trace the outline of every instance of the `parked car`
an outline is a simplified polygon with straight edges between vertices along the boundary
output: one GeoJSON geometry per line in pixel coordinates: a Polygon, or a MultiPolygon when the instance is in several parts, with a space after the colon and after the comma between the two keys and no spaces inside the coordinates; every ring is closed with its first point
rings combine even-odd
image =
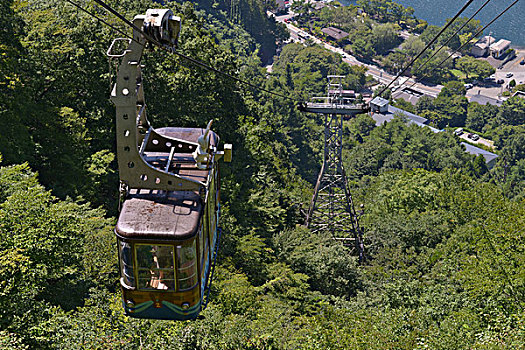
{"type": "Polygon", "coordinates": [[[504,80],[503,79],[499,79],[495,82],[498,84],[504,84],[504,80]]]}
{"type": "Polygon", "coordinates": [[[468,133],[467,136],[467,138],[471,139],[473,135],[472,133],[468,133]]]}
{"type": "Polygon", "coordinates": [[[463,128],[459,128],[455,130],[454,133],[456,136],[459,136],[463,134],[464,132],[463,133],[463,128]]]}
{"type": "Polygon", "coordinates": [[[467,83],[468,84],[464,84],[465,89],[468,89],[466,90],[473,88],[473,84],[467,83]]]}
{"type": "Polygon", "coordinates": [[[473,134],[471,137],[471,139],[475,141],[479,140],[480,136],[476,134],[473,134]]]}
{"type": "Polygon", "coordinates": [[[525,57],[520,61],[520,65],[525,65],[525,57]]]}
{"type": "Polygon", "coordinates": [[[513,76],[513,73],[512,72],[508,72],[506,75],[507,78],[509,78],[513,76]]]}

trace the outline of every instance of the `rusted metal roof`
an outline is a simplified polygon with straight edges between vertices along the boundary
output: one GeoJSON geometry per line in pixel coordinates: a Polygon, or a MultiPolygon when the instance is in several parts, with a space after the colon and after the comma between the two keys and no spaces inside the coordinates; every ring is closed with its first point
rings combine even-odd
{"type": "Polygon", "coordinates": [[[190,238],[196,233],[199,226],[199,219],[203,208],[202,201],[198,193],[191,191],[171,191],[167,192],[154,190],[131,190],[129,196],[123,204],[121,212],[115,230],[118,235],[125,238],[136,239],[151,239],[182,240],[190,238]]]}
{"type": "MultiPolygon", "coordinates": [[[[191,237],[197,232],[203,206],[203,202],[197,191],[168,191],[145,189],[131,189],[128,198],[124,201],[117,225],[115,230],[118,235],[124,238],[146,240],[150,239],[183,240],[191,237]]],[[[205,183],[211,169],[197,169],[195,160],[191,153],[176,153],[172,155],[172,161],[168,163],[169,153],[160,151],[162,145],[158,144],[158,149],[152,146],[153,150],[144,152],[144,158],[148,164],[160,169],[165,169],[167,165],[170,172],[187,178],[205,183]]],[[[199,136],[204,135],[205,129],[193,128],[165,127],[156,130],[158,134],[171,138],[191,142],[197,142],[199,136]]],[[[210,146],[214,147],[219,141],[219,137],[213,132],[209,132],[210,146]]],[[[168,147],[178,147],[174,144],[168,147]]]]}

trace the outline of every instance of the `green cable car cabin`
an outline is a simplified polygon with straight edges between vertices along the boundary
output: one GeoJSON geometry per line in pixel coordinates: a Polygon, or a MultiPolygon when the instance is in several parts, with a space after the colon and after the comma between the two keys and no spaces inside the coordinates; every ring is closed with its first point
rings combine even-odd
{"type": "Polygon", "coordinates": [[[218,245],[218,222],[220,209],[218,160],[223,156],[226,162],[231,160],[231,145],[224,145],[224,151],[218,151],[219,138],[211,129],[211,121],[205,129],[169,127],[154,129],[147,120],[141,70],[141,57],[147,43],[153,41],[154,45],[172,48],[176,43],[180,27],[180,19],[167,9],[149,9],[145,16],[136,16],[133,21],[135,27],[132,39],[115,39],[107,52],[109,57],[121,59],[111,98],[116,107],[117,154],[123,201],[115,231],[119,251],[120,281],[124,311],[129,316],[138,318],[184,320],[196,318],[205,305],[218,245]],[[112,53],[116,42],[124,40],[128,42],[126,50],[118,54],[112,53]]]}

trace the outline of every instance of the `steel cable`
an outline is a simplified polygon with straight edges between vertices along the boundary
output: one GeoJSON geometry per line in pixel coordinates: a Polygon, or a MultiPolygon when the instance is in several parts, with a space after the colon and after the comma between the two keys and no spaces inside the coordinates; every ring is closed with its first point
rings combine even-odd
{"type": "MultiPolygon", "coordinates": [[[[392,81],[379,92],[378,96],[380,96],[400,77],[412,66],[417,59],[422,56],[424,52],[430,48],[430,47],[443,33],[468,7],[474,0],[468,0],[467,2],[455,15],[440,31],[439,33],[435,35],[433,39],[428,43],[418,55],[410,61],[408,65],[399,73],[397,75],[392,81]]],[[[94,1],[100,1],[96,0],[94,1]]]]}
{"type": "Polygon", "coordinates": [[[196,59],[192,58],[164,45],[152,37],[136,26],[115,10],[101,0],[94,0],[95,2],[114,15],[126,24],[145,37],[146,39],[162,49],[170,53],[178,56],[200,67],[226,77],[253,88],[276,96],[296,102],[301,103],[302,101],[293,98],[261,87],[227,73],[222,71],[196,59]]]}

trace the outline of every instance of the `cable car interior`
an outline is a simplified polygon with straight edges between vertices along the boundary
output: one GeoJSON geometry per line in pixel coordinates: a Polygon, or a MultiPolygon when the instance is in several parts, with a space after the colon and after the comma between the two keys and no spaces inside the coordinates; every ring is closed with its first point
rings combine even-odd
{"type": "Polygon", "coordinates": [[[154,129],[147,118],[141,70],[142,66],[141,58],[147,43],[170,50],[177,44],[181,20],[168,9],[149,9],[145,15],[136,16],[133,21],[133,39],[115,39],[108,50],[108,57],[120,59],[116,80],[110,97],[116,108],[117,153],[122,199],[118,221],[115,228],[119,255],[121,292],[124,311],[129,316],[138,318],[180,320],[195,319],[207,303],[220,233],[218,226],[220,207],[220,184],[218,162],[222,157],[227,162],[231,161],[232,146],[225,143],[223,151],[219,151],[220,137],[211,130],[212,121],[204,128],[191,128],[169,127],[154,129]],[[113,52],[118,41],[127,41],[127,49],[118,53],[113,52]]]}

